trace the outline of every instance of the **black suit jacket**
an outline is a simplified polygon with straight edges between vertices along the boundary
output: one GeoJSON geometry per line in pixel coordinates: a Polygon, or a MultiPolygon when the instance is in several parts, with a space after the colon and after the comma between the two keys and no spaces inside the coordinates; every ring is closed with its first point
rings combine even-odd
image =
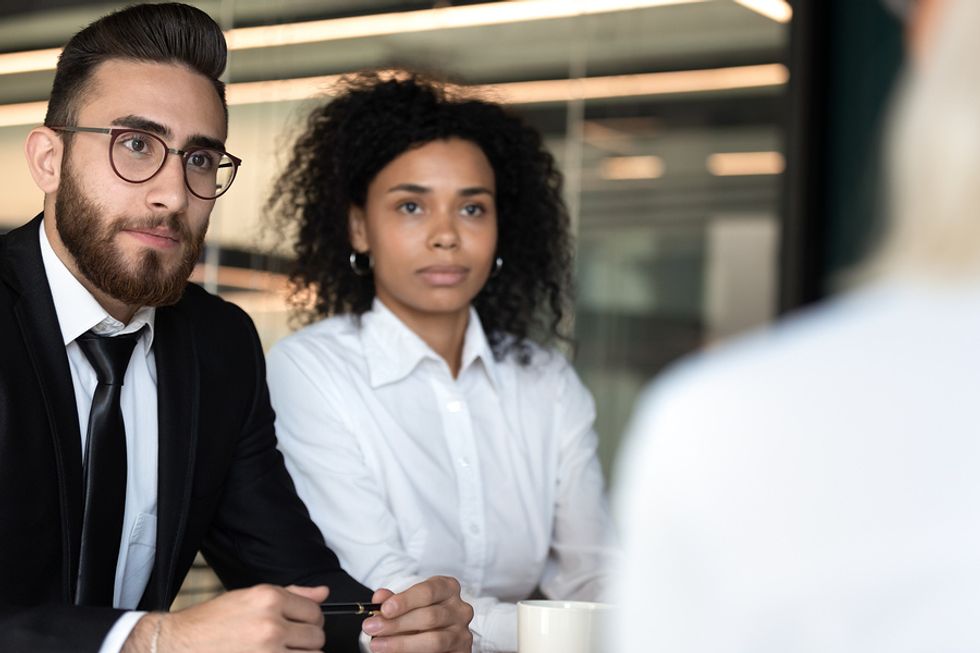
{"type": "MultiPolygon", "coordinates": [[[[327,548],[297,494],[275,445],[274,415],[269,402],[262,351],[253,324],[244,311],[190,284],[178,304],[157,309],[153,347],[158,375],[159,458],[157,547],[154,568],[139,608],[152,610],[169,608],[199,548],[229,589],[261,583],[329,584],[333,601],[367,601],[371,593],[341,570],[336,556],[327,548]]],[[[110,608],[73,607],[82,514],[82,475],[79,425],[69,366],[40,253],[39,217],[0,238],[0,651],[95,651],[121,612],[110,608]]],[[[327,651],[355,650],[359,621],[351,619],[327,624],[327,651]]]]}

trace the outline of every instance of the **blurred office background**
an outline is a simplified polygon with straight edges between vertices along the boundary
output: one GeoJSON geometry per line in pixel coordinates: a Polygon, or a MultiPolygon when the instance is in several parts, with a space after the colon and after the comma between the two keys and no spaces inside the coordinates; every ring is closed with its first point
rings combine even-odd
{"type": "MultiPolygon", "coordinates": [[[[874,146],[882,105],[899,61],[900,27],[874,0],[518,0],[492,2],[412,0],[194,0],[228,31],[230,132],[227,149],[245,160],[234,188],[215,205],[206,253],[194,279],[244,307],[254,318],[266,347],[290,331],[282,271],[290,249],[263,229],[262,205],[303,117],[339,74],[367,67],[406,66],[441,72],[513,106],[542,131],[564,171],[577,242],[574,363],[597,402],[602,461],[608,470],[634,399],[642,385],[677,357],[755,327],[831,291],[837,274],[858,256],[875,214],[874,146]]],[[[25,136],[42,118],[58,49],[77,29],[125,2],[4,0],[0,5],[0,232],[20,225],[40,210],[42,197],[28,175],[21,150],[25,136]]]]}

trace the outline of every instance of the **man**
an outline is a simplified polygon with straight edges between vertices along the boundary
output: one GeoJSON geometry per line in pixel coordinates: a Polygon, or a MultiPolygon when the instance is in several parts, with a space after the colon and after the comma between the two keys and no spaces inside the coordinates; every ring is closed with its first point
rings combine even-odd
{"type": "Polygon", "coordinates": [[[622,603],[611,632],[610,651],[732,652],[777,653],[810,651],[863,652],[972,651],[980,644],[980,477],[980,430],[977,407],[980,390],[980,221],[976,215],[980,201],[980,67],[980,4],[975,0],[920,0],[909,4],[911,62],[889,132],[889,223],[884,243],[864,273],[866,285],[739,343],[689,363],[658,381],[641,400],[621,462],[617,499],[625,549],[613,597],[622,603]]]}
{"type": "MultiPolygon", "coordinates": [[[[31,175],[44,193],[44,213],[0,239],[0,600],[0,650],[133,652],[320,650],[355,651],[359,628],[356,622],[323,623],[320,601],[369,601],[373,595],[342,571],[297,497],[276,448],[262,356],[254,327],[243,311],[185,283],[200,250],[214,201],[232,183],[239,160],[224,152],[227,116],[221,74],[227,58],[223,34],[207,15],[184,4],[134,6],[98,20],[71,39],[59,60],[45,124],[30,133],[25,148],[31,175]],[[231,592],[175,614],[165,613],[200,548],[231,592]]],[[[372,597],[384,607],[362,625],[375,651],[470,651],[470,607],[460,600],[458,582],[434,577],[397,595],[379,589],[372,597]]]]}

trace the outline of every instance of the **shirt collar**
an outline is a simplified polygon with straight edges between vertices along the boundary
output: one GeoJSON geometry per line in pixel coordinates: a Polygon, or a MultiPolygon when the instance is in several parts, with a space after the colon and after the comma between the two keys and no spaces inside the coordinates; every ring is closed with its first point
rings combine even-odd
{"type": "MultiPolygon", "coordinates": [[[[361,316],[361,338],[372,388],[398,381],[408,376],[423,360],[444,361],[424,341],[401,321],[383,302],[375,297],[371,309],[361,316]]],[[[497,365],[476,311],[470,306],[467,328],[465,332],[460,374],[479,360],[492,383],[499,388],[497,365]]]]}
{"type": "Polygon", "coordinates": [[[152,347],[155,316],[155,307],[140,307],[129,324],[124,324],[110,315],[68,269],[54,251],[47,237],[42,219],[40,230],[40,246],[42,259],[61,331],[63,342],[66,346],[84,333],[90,330],[100,335],[118,335],[135,332],[147,325],[144,334],[147,352],[152,347]]]}

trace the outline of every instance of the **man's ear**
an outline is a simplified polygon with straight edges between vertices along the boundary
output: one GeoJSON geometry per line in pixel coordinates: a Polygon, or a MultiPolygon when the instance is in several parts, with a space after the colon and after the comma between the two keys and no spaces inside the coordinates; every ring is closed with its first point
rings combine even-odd
{"type": "Polygon", "coordinates": [[[348,218],[348,227],[351,244],[354,250],[359,253],[365,253],[370,251],[370,243],[367,234],[364,211],[361,207],[351,206],[348,218]]]}
{"type": "Polygon", "coordinates": [[[56,192],[60,183],[61,164],[64,153],[64,143],[57,133],[44,126],[33,129],[29,134],[25,143],[24,149],[30,173],[36,184],[45,194],[52,194],[56,192]]]}

